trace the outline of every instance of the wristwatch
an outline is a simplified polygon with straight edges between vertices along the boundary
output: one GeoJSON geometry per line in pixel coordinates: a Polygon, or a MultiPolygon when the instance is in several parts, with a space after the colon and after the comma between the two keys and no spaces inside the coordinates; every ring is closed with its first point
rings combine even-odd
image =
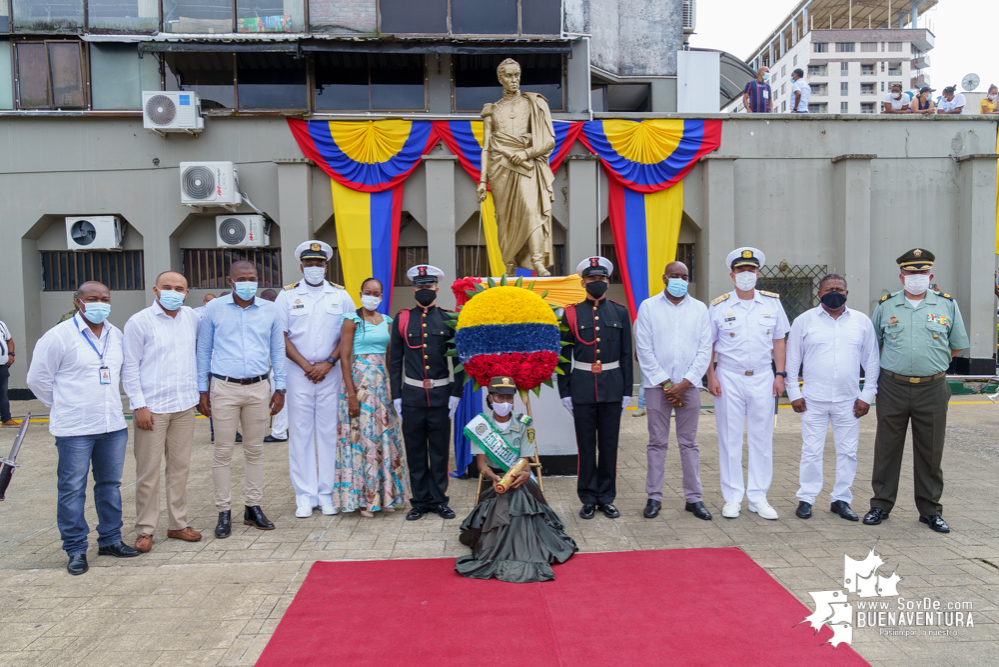
{"type": "Polygon", "coordinates": [[[335,365],[337,360],[332,356],[330,356],[325,359],[325,362],[331,364],[331,365],[335,365]]]}
{"type": "Polygon", "coordinates": [[[286,395],[287,390],[285,389],[277,389],[276,388],[275,393],[278,393],[284,396],[285,395],[286,395]]]}
{"type": "Polygon", "coordinates": [[[779,372],[776,372],[774,375],[784,377],[782,378],[787,379],[787,373],[783,371],[779,372]]]}

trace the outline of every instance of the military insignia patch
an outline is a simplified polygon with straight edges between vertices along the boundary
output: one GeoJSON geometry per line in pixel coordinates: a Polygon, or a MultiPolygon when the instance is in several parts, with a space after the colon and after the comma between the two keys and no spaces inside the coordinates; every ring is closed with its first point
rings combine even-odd
{"type": "Polygon", "coordinates": [[[717,305],[723,302],[730,297],[730,293],[726,293],[711,301],[711,305],[717,305]]]}
{"type": "Polygon", "coordinates": [[[321,246],[317,243],[312,243],[310,246],[310,250],[313,251],[321,251],[321,246]]]}
{"type": "Polygon", "coordinates": [[[914,257],[921,257],[922,253],[921,249],[915,249],[913,252],[914,257]]]}
{"type": "Polygon", "coordinates": [[[476,432],[479,436],[484,435],[487,431],[487,426],[484,424],[479,423],[476,427],[476,432]]]}
{"type": "Polygon", "coordinates": [[[888,324],[891,325],[899,323],[897,317],[893,316],[889,319],[888,324]]]}
{"type": "Polygon", "coordinates": [[[945,316],[936,315],[932,314],[928,314],[927,319],[928,322],[939,324],[946,326],[949,322],[948,318],[945,316]]]}
{"type": "Polygon", "coordinates": [[[748,250],[746,250],[742,252],[742,258],[749,259],[753,257],[752,251],[748,250]]]}

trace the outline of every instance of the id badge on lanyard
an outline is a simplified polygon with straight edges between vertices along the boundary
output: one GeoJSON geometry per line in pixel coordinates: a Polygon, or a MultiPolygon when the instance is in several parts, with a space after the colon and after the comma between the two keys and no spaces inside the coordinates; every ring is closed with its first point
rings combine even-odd
{"type": "Polygon", "coordinates": [[[111,377],[110,370],[103,361],[110,341],[111,335],[109,331],[105,343],[103,352],[98,351],[97,348],[83,330],[77,325],[78,330],[90,346],[98,356],[102,364],[99,370],[99,383],[102,385],[111,385],[111,377]]]}
{"type": "Polygon", "coordinates": [[[101,366],[99,370],[100,376],[100,385],[111,385],[111,380],[110,369],[106,366],[101,366]]]}

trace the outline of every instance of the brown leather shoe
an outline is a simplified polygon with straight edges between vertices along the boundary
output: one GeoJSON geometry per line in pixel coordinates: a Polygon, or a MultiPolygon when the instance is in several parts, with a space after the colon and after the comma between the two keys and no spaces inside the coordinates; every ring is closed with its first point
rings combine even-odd
{"type": "Polygon", "coordinates": [[[195,542],[202,539],[202,535],[189,526],[179,530],[168,530],[167,535],[168,538],[172,538],[179,539],[190,542],[195,542]]]}
{"type": "Polygon", "coordinates": [[[11,419],[3,422],[0,425],[4,426],[13,427],[21,425],[21,420],[11,419]]]}
{"type": "Polygon", "coordinates": [[[153,543],[153,536],[145,533],[140,533],[137,538],[134,547],[137,551],[144,553],[150,551],[153,543]]]}

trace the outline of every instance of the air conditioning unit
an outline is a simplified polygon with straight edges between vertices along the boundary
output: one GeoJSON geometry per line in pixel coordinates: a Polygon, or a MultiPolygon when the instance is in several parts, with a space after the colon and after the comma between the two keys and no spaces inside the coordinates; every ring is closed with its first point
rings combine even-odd
{"type": "Polygon", "coordinates": [[[143,127],[162,135],[167,132],[181,132],[196,133],[204,130],[204,120],[201,114],[201,106],[200,99],[196,93],[185,91],[143,91],[142,95],[143,115],[143,127]]]}
{"type": "Polygon", "coordinates": [[[216,217],[217,243],[218,247],[227,248],[246,248],[265,247],[269,245],[269,227],[264,217],[260,215],[224,215],[216,217]]]}
{"type": "Polygon", "coordinates": [[[682,28],[685,33],[693,33],[696,27],[696,0],[682,0],[682,28]]]}
{"type": "Polygon", "coordinates": [[[67,217],[65,221],[66,225],[67,245],[69,249],[74,251],[97,250],[121,250],[123,241],[123,225],[119,218],[112,216],[88,216],[86,217],[67,217]]]}
{"type": "Polygon", "coordinates": [[[219,206],[234,207],[243,202],[237,186],[238,172],[233,162],[180,162],[179,168],[182,204],[197,207],[219,206]]]}

